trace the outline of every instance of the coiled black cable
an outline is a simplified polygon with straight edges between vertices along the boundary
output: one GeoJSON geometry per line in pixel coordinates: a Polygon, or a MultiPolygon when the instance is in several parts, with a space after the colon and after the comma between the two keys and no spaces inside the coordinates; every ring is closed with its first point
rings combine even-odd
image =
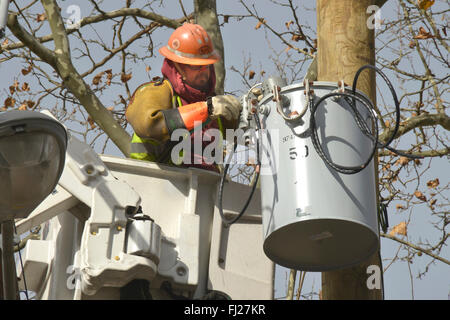
{"type": "MultiPolygon", "coordinates": [[[[231,158],[237,147],[237,141],[234,142],[233,152],[229,156],[229,160],[226,164],[223,172],[221,176],[221,180],[219,185],[218,198],[218,209],[224,225],[228,227],[240,219],[245,212],[251,200],[256,189],[260,173],[260,168],[261,164],[260,159],[260,153],[259,146],[260,142],[258,137],[256,138],[257,154],[257,161],[255,169],[255,179],[249,196],[244,206],[237,216],[233,218],[228,220],[225,216],[223,212],[223,191],[225,180],[229,167],[231,158]]],[[[255,113],[253,114],[257,129],[258,135],[261,128],[260,121],[258,115],[255,113]]]]}
{"type": "MultiPolygon", "coordinates": [[[[368,166],[376,152],[377,146],[375,142],[369,157],[362,165],[356,166],[344,166],[336,164],[326,156],[320,144],[316,128],[315,114],[320,104],[327,99],[332,97],[339,96],[358,100],[368,111],[368,113],[374,124],[374,133],[376,137],[375,139],[378,140],[378,126],[376,117],[372,112],[372,108],[369,100],[363,96],[355,95],[351,93],[341,92],[332,92],[320,98],[315,105],[312,101],[311,103],[310,124],[311,140],[314,147],[319,156],[332,168],[337,171],[344,174],[354,174],[359,172],[368,166]]],[[[351,109],[353,109],[356,122],[365,134],[372,136],[367,131],[369,130],[364,121],[361,121],[359,113],[356,109],[354,104],[350,103],[351,109]]]]}
{"type": "Polygon", "coordinates": [[[354,174],[359,172],[365,168],[371,161],[377,148],[385,148],[393,152],[398,155],[414,159],[419,159],[423,157],[407,154],[388,146],[395,138],[399,130],[400,118],[400,105],[395,91],[391,83],[385,74],[379,69],[372,65],[363,65],[356,73],[354,79],[351,93],[345,92],[333,92],[326,95],[319,99],[316,103],[310,102],[310,107],[311,111],[310,120],[311,139],[314,147],[319,156],[331,167],[337,171],[344,174],[354,174]],[[369,158],[361,166],[350,166],[348,167],[335,164],[325,155],[319,142],[316,130],[315,114],[320,104],[324,102],[325,100],[337,96],[341,96],[349,105],[354,115],[355,120],[362,132],[373,141],[374,145],[369,158]],[[356,92],[356,87],[359,76],[362,71],[369,68],[377,72],[381,76],[388,86],[394,101],[396,117],[396,121],[394,129],[391,135],[384,144],[379,142],[378,131],[378,124],[376,116],[372,113],[374,108],[372,102],[363,95],[356,92]],[[371,133],[367,125],[357,110],[355,100],[358,100],[369,111],[369,115],[374,123],[374,133],[371,133]]]}
{"type": "Polygon", "coordinates": [[[365,65],[358,69],[355,75],[353,82],[352,89],[352,94],[356,96],[356,89],[357,83],[359,76],[364,69],[371,69],[378,73],[383,79],[387,85],[392,95],[394,101],[396,118],[395,121],[395,125],[393,133],[386,143],[382,144],[378,142],[378,148],[387,148],[394,139],[398,131],[400,122],[400,108],[398,99],[395,90],[392,85],[392,84],[388,78],[381,70],[376,67],[372,65],[365,65]]]}

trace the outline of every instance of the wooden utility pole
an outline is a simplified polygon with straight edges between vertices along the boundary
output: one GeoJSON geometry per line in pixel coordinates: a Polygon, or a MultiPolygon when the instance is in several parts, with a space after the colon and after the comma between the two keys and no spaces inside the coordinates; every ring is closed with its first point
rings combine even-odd
{"type": "MultiPolygon", "coordinates": [[[[336,82],[343,79],[345,83],[351,86],[355,74],[360,67],[367,64],[375,65],[375,50],[374,29],[369,27],[367,23],[370,14],[366,13],[369,6],[379,4],[381,1],[369,0],[317,0],[317,18],[318,38],[317,46],[318,80],[336,82]]],[[[342,270],[322,273],[322,298],[326,300],[345,299],[382,299],[382,290],[372,289],[367,288],[367,281],[370,275],[366,272],[369,265],[378,265],[381,270],[379,253],[375,253],[371,258],[357,266],[342,270]]],[[[376,104],[376,89],[375,72],[365,69],[358,79],[358,89],[366,94],[376,104]]],[[[375,173],[377,178],[377,161],[375,161],[375,173]]]]}

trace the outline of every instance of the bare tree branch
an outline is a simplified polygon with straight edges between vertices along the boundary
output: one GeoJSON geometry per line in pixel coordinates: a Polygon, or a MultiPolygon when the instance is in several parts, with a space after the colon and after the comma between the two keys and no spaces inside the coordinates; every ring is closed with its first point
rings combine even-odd
{"type": "MultiPolygon", "coordinates": [[[[450,117],[443,113],[433,114],[423,113],[423,114],[416,116],[410,118],[400,123],[400,126],[395,138],[397,138],[416,128],[428,126],[436,126],[441,125],[445,130],[450,130],[450,117]]],[[[379,137],[380,141],[386,141],[388,137],[392,134],[393,128],[388,129],[390,130],[385,130],[379,137]]]]}
{"type": "Polygon", "coordinates": [[[380,236],[386,238],[396,241],[403,244],[416,250],[424,253],[428,255],[433,258],[450,265],[450,261],[434,254],[429,250],[422,248],[407,241],[405,241],[389,234],[387,234],[381,233],[380,236]]]}
{"type": "MultiPolygon", "coordinates": [[[[30,34],[25,30],[22,27],[19,23],[16,14],[10,14],[8,17],[8,24],[7,22],[8,27],[18,39],[20,39],[24,45],[34,52],[34,53],[53,67],[56,67],[56,58],[55,54],[40,43],[30,34]]],[[[10,50],[5,47],[4,50],[10,50]]]]}
{"type": "MultiPolygon", "coordinates": [[[[105,21],[110,20],[114,18],[128,16],[139,17],[143,18],[159,23],[160,25],[175,29],[180,26],[181,26],[182,22],[186,20],[186,18],[176,20],[166,18],[157,14],[140,9],[136,8],[123,8],[121,9],[94,16],[84,18],[80,20],[80,29],[84,26],[105,21]]],[[[10,51],[21,48],[27,46],[23,43],[13,43],[8,45],[4,46],[0,49],[0,54],[4,51],[10,51]]],[[[41,43],[47,42],[53,40],[53,34],[36,38],[36,40],[41,43]]],[[[68,35],[76,31],[76,29],[70,29],[66,31],[68,35]]],[[[194,16],[191,14],[187,18],[190,19],[194,16]]],[[[9,19],[10,17],[15,14],[10,14],[9,19]]]]}

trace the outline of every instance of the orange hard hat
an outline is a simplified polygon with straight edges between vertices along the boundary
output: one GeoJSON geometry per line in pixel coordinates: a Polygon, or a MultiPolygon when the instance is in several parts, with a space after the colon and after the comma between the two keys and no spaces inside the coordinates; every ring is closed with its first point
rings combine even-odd
{"type": "Polygon", "coordinates": [[[159,51],[162,55],[172,61],[185,64],[196,65],[210,65],[220,60],[220,56],[215,51],[211,39],[203,27],[197,24],[185,23],[174,31],[170,37],[167,46],[160,47],[159,51]]]}

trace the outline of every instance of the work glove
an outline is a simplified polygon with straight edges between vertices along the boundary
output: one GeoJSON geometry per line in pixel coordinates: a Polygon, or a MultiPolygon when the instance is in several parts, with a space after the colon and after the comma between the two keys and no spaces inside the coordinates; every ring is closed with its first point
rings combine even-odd
{"type": "Polygon", "coordinates": [[[238,99],[233,96],[229,95],[219,95],[208,99],[207,103],[208,105],[208,111],[210,118],[214,120],[220,116],[224,117],[227,120],[234,120],[238,119],[241,111],[242,107],[238,99]]]}

